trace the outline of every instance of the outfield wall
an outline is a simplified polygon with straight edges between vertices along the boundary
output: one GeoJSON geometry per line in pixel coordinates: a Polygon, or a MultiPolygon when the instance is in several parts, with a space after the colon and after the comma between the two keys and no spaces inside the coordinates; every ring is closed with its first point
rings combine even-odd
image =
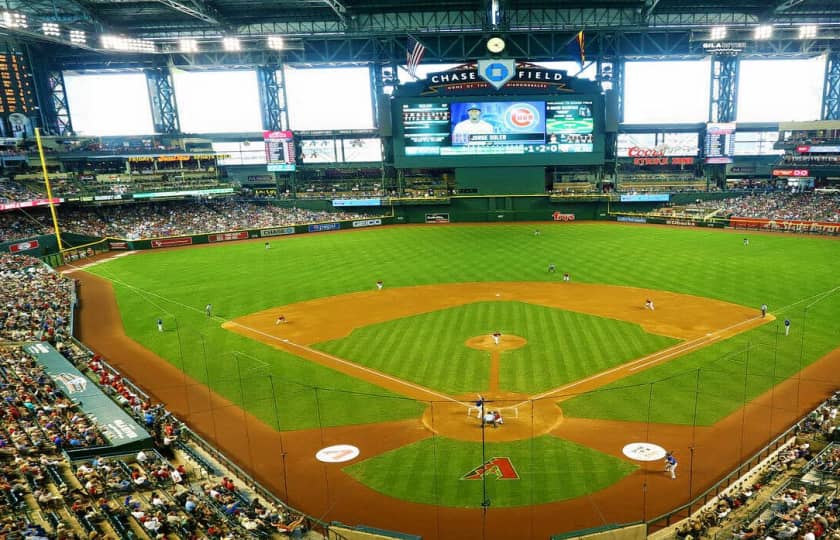
{"type": "MultiPolygon", "coordinates": [[[[487,196],[456,196],[449,198],[407,199],[389,199],[390,206],[360,207],[358,220],[232,231],[139,240],[111,238],[104,239],[69,233],[62,234],[65,251],[63,259],[56,255],[59,251],[54,234],[0,243],[0,252],[22,253],[42,258],[52,266],[58,266],[68,259],[72,262],[102,251],[117,250],[142,250],[253,239],[270,240],[271,237],[399,224],[494,223],[608,220],[629,223],[718,228],[729,227],[763,231],[807,233],[840,236],[840,223],[821,223],[756,219],[720,219],[706,220],[684,217],[654,217],[646,214],[662,206],[661,202],[619,202],[614,195],[583,194],[568,196],[527,195],[487,196]],[[390,213],[383,217],[363,215],[371,212],[390,213]]],[[[326,211],[333,209],[330,201],[321,198],[275,201],[278,207],[326,211]]],[[[678,205],[701,200],[723,199],[731,195],[724,192],[687,192],[670,195],[670,203],[678,205]]]]}

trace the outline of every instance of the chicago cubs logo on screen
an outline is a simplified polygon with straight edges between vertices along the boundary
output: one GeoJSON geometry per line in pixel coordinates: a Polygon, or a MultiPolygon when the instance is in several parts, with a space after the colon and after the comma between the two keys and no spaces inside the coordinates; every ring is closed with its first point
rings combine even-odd
{"type": "Polygon", "coordinates": [[[520,102],[512,104],[505,112],[504,117],[504,122],[507,128],[513,131],[526,132],[535,131],[540,125],[541,119],[541,115],[537,108],[529,103],[520,102]]]}

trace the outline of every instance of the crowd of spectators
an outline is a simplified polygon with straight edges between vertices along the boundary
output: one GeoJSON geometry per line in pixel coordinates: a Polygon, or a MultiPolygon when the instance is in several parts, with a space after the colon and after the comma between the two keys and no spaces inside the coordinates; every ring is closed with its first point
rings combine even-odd
{"type": "Polygon", "coordinates": [[[0,340],[12,341],[59,340],[69,338],[69,316],[74,290],[72,281],[56,273],[36,259],[26,255],[0,254],[0,276],[3,284],[0,290],[0,340]]]}
{"type": "Polygon", "coordinates": [[[0,203],[22,202],[45,197],[45,194],[39,192],[23,184],[6,179],[0,180],[0,203]]]}
{"type": "Polygon", "coordinates": [[[134,538],[141,529],[151,538],[204,538],[235,539],[252,537],[273,538],[308,529],[307,518],[277,503],[266,502],[247,490],[242,482],[214,468],[190,442],[182,424],[95,355],[71,340],[66,323],[71,316],[72,283],[29,256],[0,254],[2,340],[7,342],[0,350],[0,513],[0,538],[36,537],[54,539],[94,538],[134,538]],[[74,463],[61,451],[89,448],[105,449],[109,444],[92,418],[62,390],[62,384],[73,386],[75,380],[53,380],[37,360],[26,354],[17,342],[49,340],[64,357],[92,379],[150,433],[155,445],[128,458],[94,458],[74,463]],[[39,519],[32,519],[32,504],[39,519]]]}
{"type": "MultiPolygon", "coordinates": [[[[123,238],[132,240],[181,235],[231,231],[256,228],[278,227],[321,222],[330,222],[370,217],[359,213],[318,211],[295,208],[285,208],[236,199],[217,199],[200,201],[181,201],[100,207],[94,209],[58,208],[59,223],[63,232],[71,232],[89,236],[123,238]]],[[[0,242],[25,238],[40,234],[52,234],[50,213],[45,209],[0,213],[0,242]]]]}
{"type": "Polygon", "coordinates": [[[107,444],[99,429],[47,375],[42,366],[15,347],[0,349],[0,364],[3,368],[0,378],[3,418],[17,424],[12,427],[6,425],[0,438],[0,448],[11,450],[13,456],[39,458],[43,455],[53,454],[61,450],[103,446],[107,444]]]}
{"type": "Polygon", "coordinates": [[[720,200],[699,202],[694,204],[694,208],[704,208],[711,211],[718,210],[718,217],[729,217],[760,218],[774,220],[794,220],[835,223],[840,222],[840,194],[832,193],[825,194],[816,192],[797,193],[783,192],[758,193],[720,200]]]}

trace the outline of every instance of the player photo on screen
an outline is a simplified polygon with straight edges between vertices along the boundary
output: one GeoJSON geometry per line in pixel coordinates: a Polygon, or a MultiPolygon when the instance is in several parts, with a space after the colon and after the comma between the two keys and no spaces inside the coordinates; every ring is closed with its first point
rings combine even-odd
{"type": "Polygon", "coordinates": [[[541,144],[545,142],[545,102],[508,102],[450,103],[452,146],[474,145],[487,146],[522,144],[541,144]]]}

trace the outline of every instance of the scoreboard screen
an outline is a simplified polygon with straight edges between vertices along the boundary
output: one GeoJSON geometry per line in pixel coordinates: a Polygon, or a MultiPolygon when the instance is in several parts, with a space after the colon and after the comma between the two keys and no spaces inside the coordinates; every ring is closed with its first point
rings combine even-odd
{"type": "Polygon", "coordinates": [[[735,143],[736,123],[709,123],[707,126],[704,146],[705,160],[706,164],[719,164],[732,163],[735,152],[735,143]]]}
{"type": "Polygon", "coordinates": [[[267,171],[294,171],[296,168],[296,161],[294,139],[292,131],[264,131],[263,134],[265,144],[265,148],[267,167],[267,171]]]}
{"type": "Polygon", "coordinates": [[[0,114],[19,113],[27,115],[34,113],[34,90],[32,80],[26,60],[22,53],[10,51],[0,51],[0,81],[2,81],[2,94],[0,94],[0,114]]]}
{"type": "Polygon", "coordinates": [[[496,101],[450,101],[414,99],[410,102],[396,103],[396,166],[463,166],[571,163],[603,163],[603,140],[597,122],[601,121],[599,97],[584,96],[579,98],[555,98],[542,100],[496,101]]]}

